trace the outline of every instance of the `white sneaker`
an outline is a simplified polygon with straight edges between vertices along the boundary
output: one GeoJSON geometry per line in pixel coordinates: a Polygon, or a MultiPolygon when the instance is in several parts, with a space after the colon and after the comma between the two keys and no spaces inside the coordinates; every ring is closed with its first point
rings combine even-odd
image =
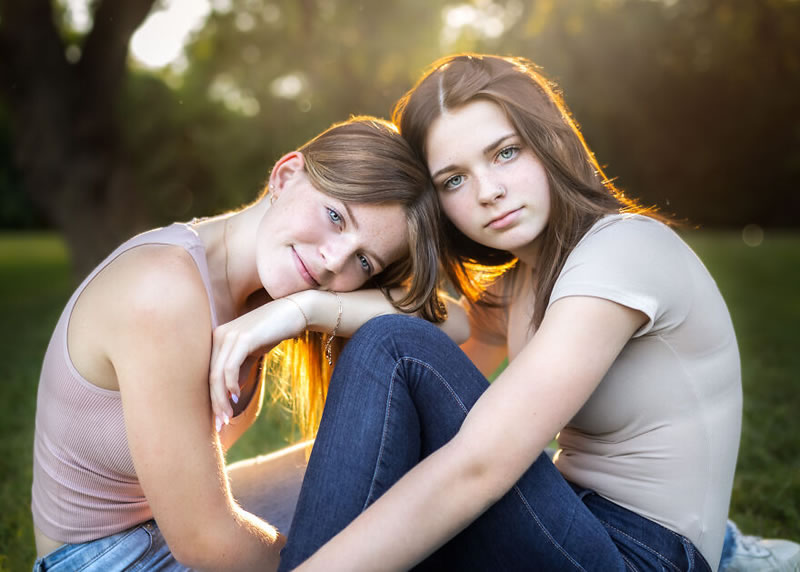
{"type": "Polygon", "coordinates": [[[735,542],[734,552],[729,560],[725,563],[724,572],[800,572],[800,544],[791,541],[779,539],[765,539],[755,536],[743,535],[736,526],[731,523],[735,542]]]}

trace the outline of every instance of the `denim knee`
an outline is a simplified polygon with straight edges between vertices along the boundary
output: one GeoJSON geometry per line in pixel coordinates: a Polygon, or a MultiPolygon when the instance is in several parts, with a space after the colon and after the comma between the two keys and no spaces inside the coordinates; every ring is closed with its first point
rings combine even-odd
{"type": "Polygon", "coordinates": [[[346,347],[367,345],[375,347],[396,346],[406,340],[412,339],[416,341],[423,340],[430,340],[430,343],[436,344],[449,339],[438,327],[424,319],[404,314],[391,314],[378,316],[371,319],[360,328],[356,332],[346,347]]]}

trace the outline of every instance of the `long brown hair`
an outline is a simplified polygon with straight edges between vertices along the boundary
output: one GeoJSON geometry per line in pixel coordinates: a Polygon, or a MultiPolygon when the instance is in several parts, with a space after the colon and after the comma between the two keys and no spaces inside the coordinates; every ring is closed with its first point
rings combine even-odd
{"type": "MultiPolygon", "coordinates": [[[[369,116],[355,116],[344,122],[335,124],[298,149],[303,154],[305,169],[314,187],[320,191],[343,201],[354,203],[390,203],[402,206],[408,226],[408,255],[391,264],[366,286],[381,289],[399,311],[414,312],[431,322],[442,322],[447,315],[438,293],[440,245],[442,239],[438,202],[425,166],[417,157],[392,123],[369,116]],[[392,300],[388,290],[402,285],[407,293],[400,300],[392,300]]],[[[304,436],[312,436],[318,426],[332,369],[323,357],[323,336],[315,332],[307,332],[296,339],[286,341],[270,354],[267,370],[274,395],[288,401],[304,436]]],[[[342,342],[338,338],[334,345],[334,356],[338,355],[342,342]]]]}
{"type": "MultiPolygon", "coordinates": [[[[519,135],[540,161],[545,169],[550,191],[550,217],[542,236],[538,267],[534,270],[535,305],[532,324],[537,327],[543,318],[552,289],[569,254],[581,238],[600,217],[608,213],[629,212],[654,215],[654,209],[644,208],[628,198],[605,176],[553,83],[547,80],[530,61],[520,58],[473,54],[459,54],[437,60],[417,83],[395,106],[393,119],[420,158],[425,161],[428,127],[442,114],[476,100],[490,101],[501,108],[519,135]]],[[[468,238],[448,221],[444,221],[443,264],[448,277],[458,291],[475,302],[488,303],[484,295],[487,276],[494,277],[514,267],[515,259],[511,253],[482,245],[468,238]]]]}

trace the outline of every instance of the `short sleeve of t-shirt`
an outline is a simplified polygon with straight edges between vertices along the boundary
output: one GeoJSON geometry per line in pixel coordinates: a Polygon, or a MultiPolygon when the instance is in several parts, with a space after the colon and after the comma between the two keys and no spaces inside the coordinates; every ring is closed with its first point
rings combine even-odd
{"type": "Polygon", "coordinates": [[[688,249],[679,237],[663,223],[642,215],[609,215],[599,220],[586,234],[568,257],[551,293],[549,305],[562,298],[570,296],[587,296],[603,298],[644,313],[649,320],[636,333],[634,337],[676,326],[684,319],[691,303],[691,278],[685,263],[688,249]]]}

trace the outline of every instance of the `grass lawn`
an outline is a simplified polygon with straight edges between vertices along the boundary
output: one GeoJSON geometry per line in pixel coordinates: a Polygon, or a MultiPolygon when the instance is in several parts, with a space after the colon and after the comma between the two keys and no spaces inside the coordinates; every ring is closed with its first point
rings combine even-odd
{"type": "MultiPolygon", "coordinates": [[[[746,247],[738,232],[689,232],[686,237],[715,276],[733,315],[742,355],[745,402],[742,440],[730,514],[745,532],[800,540],[800,379],[800,233],[768,233],[760,247],[746,247]]],[[[0,314],[3,326],[0,332],[0,471],[0,571],[30,569],[34,558],[30,512],[31,455],[36,388],[40,364],[52,329],[72,289],[66,252],[60,238],[47,234],[0,234],[0,314]]],[[[280,412],[264,415],[228,454],[231,461],[272,450],[286,444],[289,428],[280,412]]]]}

